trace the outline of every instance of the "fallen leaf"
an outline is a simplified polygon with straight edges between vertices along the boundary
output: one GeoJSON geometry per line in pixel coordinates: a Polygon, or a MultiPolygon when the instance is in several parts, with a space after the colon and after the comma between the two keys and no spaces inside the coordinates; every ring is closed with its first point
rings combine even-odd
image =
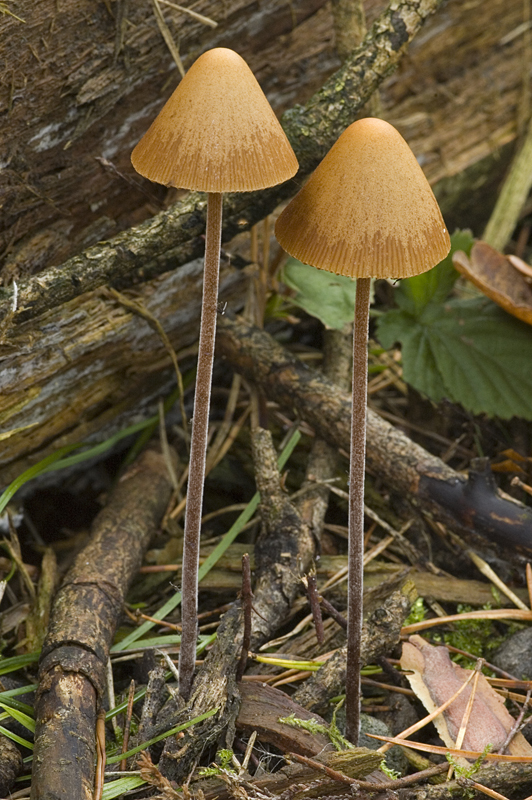
{"type": "MultiPolygon", "coordinates": [[[[432,646],[419,636],[414,635],[404,644],[401,660],[401,668],[408,671],[407,678],[412,688],[429,713],[434,712],[460,689],[473,672],[451,662],[447,648],[432,646]]],[[[505,707],[503,699],[492,689],[484,676],[480,674],[464,739],[462,745],[462,750],[482,752],[489,743],[495,752],[502,746],[515,721],[505,707]]],[[[446,709],[433,720],[440,736],[448,748],[455,748],[458,734],[471,692],[470,684],[461,693],[446,709]]],[[[532,748],[520,732],[512,740],[508,748],[510,754],[517,756],[532,756],[532,748]]]]}
{"type": "Polygon", "coordinates": [[[520,258],[514,255],[508,255],[508,259],[515,268],[523,274],[528,281],[532,280],[532,267],[520,258]]]}
{"type": "Polygon", "coordinates": [[[479,241],[473,246],[469,259],[463,251],[456,251],[453,256],[453,263],[456,269],[475,285],[487,296],[509,313],[528,324],[532,325],[532,289],[529,285],[523,273],[522,268],[516,268],[508,258],[484,242],[479,241]]]}

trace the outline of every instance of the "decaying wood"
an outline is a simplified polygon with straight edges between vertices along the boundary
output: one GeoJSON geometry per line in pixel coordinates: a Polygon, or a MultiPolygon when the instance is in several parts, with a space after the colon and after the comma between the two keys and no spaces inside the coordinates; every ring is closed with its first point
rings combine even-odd
{"type": "MultiPolygon", "coordinates": [[[[90,292],[40,317],[38,330],[31,321],[19,326],[16,339],[0,349],[0,418],[3,430],[2,451],[0,455],[0,482],[6,485],[32,463],[64,444],[89,440],[98,431],[100,441],[138,418],[139,412],[146,416],[155,413],[159,397],[171,391],[175,378],[170,359],[159,336],[147,322],[104,293],[90,292]]],[[[201,303],[203,260],[198,259],[145,285],[135,298],[161,323],[178,354],[193,343],[197,336],[201,303]]],[[[247,289],[246,276],[223,259],[220,278],[220,302],[232,308],[240,308],[247,289]]]]}
{"type": "Polygon", "coordinates": [[[241,704],[236,722],[236,728],[247,736],[257,731],[259,741],[272,744],[284,753],[293,752],[306,756],[312,756],[332,747],[329,738],[322,733],[313,733],[303,728],[282,723],[278,720],[292,715],[299,719],[306,720],[314,719],[318,723],[328,727],[327,723],[317,715],[311,713],[293,701],[286,693],[265,684],[252,682],[240,685],[241,704]]]}
{"type": "MultiPolygon", "coordinates": [[[[144,287],[142,301],[156,315],[169,337],[178,338],[178,349],[191,340],[189,326],[198,316],[196,303],[200,302],[200,266],[190,260],[202,252],[206,200],[197,194],[109,242],[103,242],[57,268],[52,268],[4,292],[0,307],[0,365],[0,420],[5,426],[0,464],[11,464],[0,477],[7,484],[32,463],[44,457],[49,450],[73,441],[82,441],[102,427],[106,435],[139,405],[152,402],[162,391],[167,379],[159,374],[165,361],[154,360],[153,333],[145,338],[136,318],[130,327],[131,315],[93,292],[105,283],[120,289],[152,278],[181,264],[183,268],[144,287]],[[145,379],[147,373],[158,377],[148,383],[145,379]]],[[[398,0],[380,18],[369,38],[336,75],[343,87],[331,104],[334,80],[326,83],[307,106],[294,108],[289,125],[293,138],[301,134],[299,146],[308,173],[338,136],[337,126],[355,118],[357,109],[398,61],[425,18],[436,8],[440,0],[398,0]],[[318,146],[308,152],[309,123],[320,127],[318,146]]],[[[271,211],[281,199],[297,191],[297,180],[264,192],[228,196],[225,200],[225,237],[230,238],[271,211]]],[[[225,295],[227,275],[221,274],[221,303],[232,298],[225,295]]]]}
{"type": "MultiPolygon", "coordinates": [[[[401,590],[393,593],[363,624],[361,646],[361,666],[372,663],[380,656],[390,651],[399,640],[401,628],[417,595],[415,588],[411,582],[407,581],[401,590]]],[[[293,700],[305,708],[318,711],[325,709],[330,698],[343,691],[345,684],[347,645],[337,651],[330,659],[299,688],[293,696],[293,700]]]]}
{"type": "MultiPolygon", "coordinates": [[[[259,429],[253,432],[253,447],[257,486],[264,500],[262,506],[262,529],[255,548],[257,566],[253,606],[251,642],[252,648],[256,649],[273,634],[286,618],[295,597],[301,588],[300,570],[307,570],[315,554],[314,542],[307,526],[303,524],[296,509],[281,487],[276,454],[269,431],[259,429]]],[[[235,678],[242,645],[243,629],[243,616],[240,601],[236,601],[222,619],[216,640],[194,682],[191,699],[184,709],[177,709],[173,700],[162,711],[154,731],[160,732],[215,707],[219,709],[218,714],[190,731],[179,742],[167,741],[160,763],[161,772],[171,780],[182,782],[189,773],[205,748],[220,738],[231,746],[239,703],[239,691],[235,678]]]]}
{"type": "MultiPolygon", "coordinates": [[[[405,574],[415,585],[419,596],[429,596],[440,602],[467,603],[477,607],[494,601],[491,583],[470,579],[459,579],[449,575],[439,575],[414,569],[407,570],[405,574]]],[[[251,568],[255,568],[254,545],[235,543],[229,547],[218,563],[202,580],[201,587],[202,591],[219,592],[238,592],[241,582],[240,565],[243,552],[249,553],[251,568]]],[[[380,586],[395,574],[405,572],[403,566],[387,562],[373,561],[365,568],[364,585],[368,591],[380,586]]],[[[338,573],[347,564],[346,555],[321,555],[315,566],[319,581],[324,582],[338,573]]],[[[207,559],[214,549],[214,545],[205,545],[200,552],[200,563],[207,559]]],[[[518,587],[513,590],[524,603],[529,599],[527,589],[518,587]]],[[[513,605],[509,599],[501,594],[500,601],[503,607],[513,605]]]]}
{"type": "Polygon", "coordinates": [[[23,760],[21,752],[19,748],[13,741],[4,735],[0,735],[0,794],[6,798],[13,789],[16,779],[22,770],[23,766],[23,760]]]}
{"type": "Polygon", "coordinates": [[[95,756],[95,729],[96,717],[106,686],[106,670],[110,646],[122,611],[125,594],[139,567],[148,543],[164,515],[172,489],[165,461],[160,453],[149,448],[122,477],[106,506],[95,520],[91,540],[78,556],[65,578],[55,598],[47,635],[43,647],[39,667],[39,685],[35,707],[36,727],[31,796],[33,800],[47,800],[51,797],[67,800],[90,800],[93,796],[95,756]]]}
{"type": "MultiPolygon", "coordinates": [[[[91,244],[130,226],[167,192],[139,182],[128,160],[132,149],[178,81],[175,66],[156,25],[150,3],[136,0],[94,4],[93,0],[44,0],[13,7],[24,23],[5,13],[0,18],[1,55],[0,108],[3,122],[0,146],[2,213],[0,246],[8,271],[34,272],[47,265],[57,264],[91,244]]],[[[491,170],[501,177],[506,164],[497,151],[515,138],[524,59],[523,0],[449,0],[410,52],[397,75],[385,82],[382,93],[385,113],[413,145],[431,180],[449,179],[495,153],[488,166],[475,174],[482,187],[491,170]]],[[[247,59],[277,112],[307,100],[340,64],[334,49],[333,17],[326,0],[271,0],[259,3],[248,0],[202,0],[194,6],[219,23],[214,30],[165,5],[164,16],[187,68],[202,50],[219,45],[235,48],[247,59]]],[[[383,9],[383,0],[364,0],[369,26],[383,9]]],[[[460,192],[460,187],[443,187],[442,196],[460,192]]],[[[470,181],[461,187],[463,197],[472,190],[470,181]]]]}
{"type": "MultiPolygon", "coordinates": [[[[511,799],[519,795],[519,788],[532,782],[532,763],[517,763],[515,764],[498,764],[482,766],[481,770],[474,777],[475,781],[498,792],[511,799]]],[[[486,797],[485,793],[480,793],[459,780],[455,780],[434,786],[419,786],[407,789],[398,789],[399,800],[447,800],[451,797],[460,798],[467,797],[473,800],[480,800],[486,797]]]]}
{"type": "MultiPolygon", "coordinates": [[[[395,0],[379,18],[368,37],[339,70],[303,107],[297,106],[284,114],[282,122],[300,162],[300,170],[295,179],[266,191],[229,195],[224,198],[224,214],[223,241],[227,241],[273,211],[280,201],[296,193],[302,178],[313,170],[337,139],[340,131],[357,118],[356,114],[387,75],[395,69],[411,41],[427,17],[437,9],[443,0],[395,0]]],[[[16,326],[105,283],[120,288],[155,276],[172,267],[179,266],[198,256],[204,247],[200,237],[205,231],[206,200],[203,193],[196,193],[145,223],[134,232],[129,231],[108,243],[102,243],[56,268],[20,284],[18,288],[18,309],[13,315],[13,288],[4,291],[4,301],[0,306],[0,322],[16,326]]]]}
{"type": "MultiPolygon", "coordinates": [[[[532,510],[511,498],[485,486],[486,478],[473,471],[468,481],[437,457],[430,454],[368,408],[367,433],[367,467],[397,491],[404,493],[414,505],[419,505],[436,519],[468,535],[474,533],[490,538],[505,546],[521,546],[532,550],[532,510]]],[[[268,398],[287,408],[294,408],[297,414],[313,426],[318,435],[330,443],[345,450],[349,449],[350,403],[349,396],[331,383],[320,373],[311,369],[289,353],[266,332],[250,325],[241,319],[232,320],[225,317],[220,320],[218,332],[218,350],[237,371],[256,383],[268,398]]]]}
{"type": "MultiPolygon", "coordinates": [[[[235,780],[233,787],[241,786],[249,793],[249,797],[261,796],[254,792],[270,793],[275,797],[287,790],[293,790],[295,798],[317,796],[307,790],[318,779],[318,797],[335,796],[338,791],[338,784],[334,785],[314,769],[305,764],[292,762],[277,772],[255,780],[235,780]]],[[[346,776],[346,781],[363,779],[379,767],[381,760],[381,755],[367,748],[354,748],[348,751],[339,752],[330,750],[317,754],[314,761],[346,776]]],[[[228,800],[235,795],[230,786],[226,790],[217,782],[216,788],[209,788],[209,782],[200,782],[196,785],[204,792],[205,800],[228,800]]]]}

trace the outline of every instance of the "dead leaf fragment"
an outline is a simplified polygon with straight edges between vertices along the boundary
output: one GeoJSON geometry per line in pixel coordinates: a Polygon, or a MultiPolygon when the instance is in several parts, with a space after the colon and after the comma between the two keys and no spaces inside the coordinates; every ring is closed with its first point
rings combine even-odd
{"type": "MultiPolygon", "coordinates": [[[[471,675],[471,671],[462,668],[452,662],[446,647],[434,647],[415,634],[403,646],[401,661],[402,669],[410,671],[407,675],[410,685],[429,713],[436,711],[441,705],[455,694],[471,675]]],[[[487,745],[491,744],[494,752],[501,747],[515,721],[504,706],[504,700],[492,689],[483,675],[479,675],[476,691],[462,747],[465,750],[482,752],[487,745]]],[[[433,720],[438,732],[447,747],[454,748],[471,692],[471,684],[441,713],[433,720]]],[[[510,754],[518,756],[532,756],[532,748],[521,734],[516,734],[508,748],[510,754]]]]}
{"type": "Polygon", "coordinates": [[[532,326],[532,289],[529,285],[522,271],[516,268],[508,258],[484,242],[478,240],[473,247],[469,259],[463,251],[458,251],[453,254],[453,263],[456,269],[475,285],[487,296],[509,313],[532,326]]]}

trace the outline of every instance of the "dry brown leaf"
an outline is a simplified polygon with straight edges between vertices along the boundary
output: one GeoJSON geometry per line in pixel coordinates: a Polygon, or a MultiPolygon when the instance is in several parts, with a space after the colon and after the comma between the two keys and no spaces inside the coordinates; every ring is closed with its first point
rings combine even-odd
{"type": "MultiPolygon", "coordinates": [[[[410,685],[429,713],[433,712],[457,692],[470,676],[472,672],[452,663],[446,647],[433,647],[419,636],[414,635],[404,644],[401,660],[402,669],[410,671],[407,675],[410,685]]],[[[502,746],[515,721],[505,708],[503,699],[492,689],[484,676],[480,674],[466,732],[462,745],[463,750],[482,752],[489,743],[495,752],[502,746]]],[[[433,721],[446,747],[452,748],[456,747],[456,740],[471,692],[470,685],[433,721]]],[[[512,740],[508,748],[511,755],[520,756],[532,756],[532,748],[520,732],[512,740]]]]}
{"type": "Polygon", "coordinates": [[[469,259],[463,251],[458,251],[453,254],[453,263],[456,269],[475,285],[487,296],[509,313],[532,326],[532,290],[520,269],[516,268],[508,258],[484,242],[478,240],[473,247],[469,259]]]}

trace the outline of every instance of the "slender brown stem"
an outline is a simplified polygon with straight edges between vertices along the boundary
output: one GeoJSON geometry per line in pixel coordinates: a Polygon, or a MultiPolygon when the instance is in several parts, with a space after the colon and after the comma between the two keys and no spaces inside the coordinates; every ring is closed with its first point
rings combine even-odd
{"type": "Polygon", "coordinates": [[[324,633],[323,620],[321,612],[319,595],[317,585],[317,577],[315,572],[311,570],[307,576],[307,595],[314,623],[317,641],[320,646],[324,644],[324,633]]]}
{"type": "Polygon", "coordinates": [[[195,664],[197,633],[197,607],[199,548],[208,428],[217,313],[222,214],[222,193],[208,193],[203,295],[193,419],[190,447],[190,455],[185,522],[182,577],[182,635],[179,660],[179,690],[182,697],[187,701],[191,691],[195,664]]]}
{"type": "Polygon", "coordinates": [[[357,278],[353,343],[353,379],[349,502],[348,587],[347,669],[346,674],[346,736],[356,747],[358,743],[360,718],[360,655],[363,612],[364,496],[365,453],[366,441],[367,373],[367,351],[371,278],[357,278]]]}

